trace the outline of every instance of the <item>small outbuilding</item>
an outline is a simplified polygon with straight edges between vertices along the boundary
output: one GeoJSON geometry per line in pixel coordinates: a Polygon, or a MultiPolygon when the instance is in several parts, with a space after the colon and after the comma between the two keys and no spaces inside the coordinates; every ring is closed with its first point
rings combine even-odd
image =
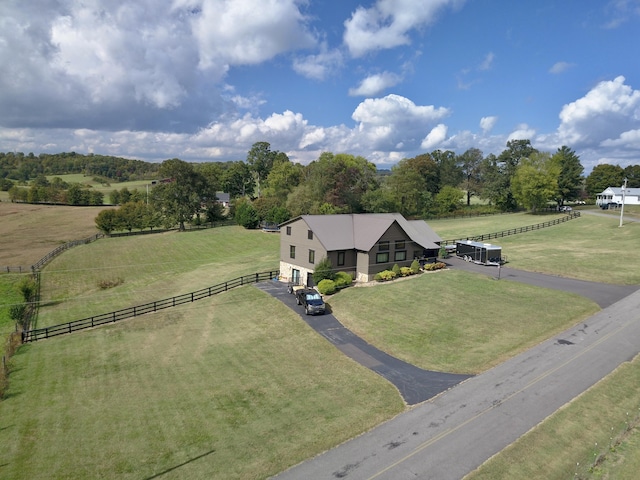
{"type": "Polygon", "coordinates": [[[469,240],[456,241],[456,255],[468,261],[471,261],[475,263],[487,265],[500,265],[502,257],[501,251],[501,247],[487,243],[478,242],[469,240]]]}

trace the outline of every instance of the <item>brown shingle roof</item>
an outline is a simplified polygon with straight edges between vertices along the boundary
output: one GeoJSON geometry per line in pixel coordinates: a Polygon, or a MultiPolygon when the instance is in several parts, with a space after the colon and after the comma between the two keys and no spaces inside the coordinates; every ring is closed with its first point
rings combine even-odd
{"type": "MultiPolygon", "coordinates": [[[[327,251],[355,249],[368,252],[395,221],[412,241],[426,249],[434,249],[439,247],[436,243],[442,240],[423,220],[408,221],[400,213],[386,213],[384,214],[349,214],[327,215],[304,215],[300,217],[309,227],[327,251]]],[[[288,224],[296,219],[284,223],[288,224]]]]}

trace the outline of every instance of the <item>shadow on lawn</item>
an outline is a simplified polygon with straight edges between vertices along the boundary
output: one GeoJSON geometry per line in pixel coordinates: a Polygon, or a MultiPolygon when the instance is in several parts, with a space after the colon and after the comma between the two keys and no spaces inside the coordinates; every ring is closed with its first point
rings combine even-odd
{"type": "Polygon", "coordinates": [[[145,480],[151,480],[156,479],[166,474],[176,470],[197,460],[207,456],[215,452],[215,449],[210,451],[202,454],[175,466],[168,469],[146,478],[145,480]]]}

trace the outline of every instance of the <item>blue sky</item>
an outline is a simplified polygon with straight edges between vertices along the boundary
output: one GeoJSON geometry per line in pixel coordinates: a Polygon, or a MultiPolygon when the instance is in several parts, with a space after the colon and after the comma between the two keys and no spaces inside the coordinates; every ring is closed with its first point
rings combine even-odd
{"type": "Polygon", "coordinates": [[[492,0],[315,0],[114,0],[23,2],[11,0],[0,3],[0,60],[5,72],[0,78],[0,151],[97,153],[157,161],[175,157],[190,161],[242,160],[255,141],[268,141],[274,150],[285,151],[292,160],[307,164],[324,151],[361,155],[383,168],[421,153],[448,149],[460,154],[471,147],[498,154],[510,139],[530,139],[535,148],[552,152],[564,144],[577,151],[588,173],[597,163],[640,164],[640,0],[583,0],[516,2],[492,0]]]}

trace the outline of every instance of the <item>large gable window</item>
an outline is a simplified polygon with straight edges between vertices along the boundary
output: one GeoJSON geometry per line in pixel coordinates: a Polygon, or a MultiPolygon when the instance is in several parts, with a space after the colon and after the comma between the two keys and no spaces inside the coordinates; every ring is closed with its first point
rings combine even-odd
{"type": "Polygon", "coordinates": [[[405,261],[406,259],[406,250],[402,250],[400,251],[395,251],[394,256],[394,261],[398,262],[399,261],[405,261]]]}
{"type": "Polygon", "coordinates": [[[395,243],[395,249],[398,250],[404,250],[405,248],[405,241],[403,240],[396,240],[395,243]]]}
{"type": "Polygon", "coordinates": [[[389,241],[380,241],[378,245],[379,245],[379,250],[382,251],[388,251],[389,249],[389,241]]]}

